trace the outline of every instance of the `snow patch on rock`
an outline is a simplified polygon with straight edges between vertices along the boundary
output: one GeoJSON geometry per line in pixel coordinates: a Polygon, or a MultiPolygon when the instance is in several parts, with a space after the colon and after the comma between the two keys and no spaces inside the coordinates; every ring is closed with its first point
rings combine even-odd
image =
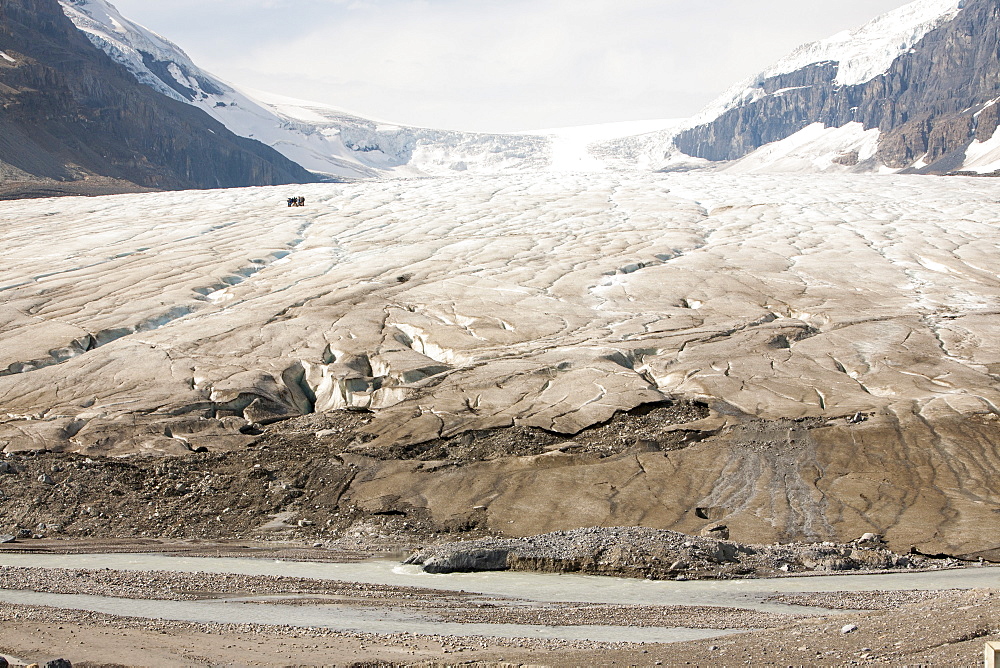
{"type": "Polygon", "coordinates": [[[114,6],[103,0],[61,0],[60,4],[65,14],[96,46],[104,51],[114,60],[124,66],[142,83],[173,99],[184,101],[184,97],[151,70],[147,62],[157,61],[179,63],[192,70],[198,69],[179,47],[154,32],[130,21],[120,14],[114,6]],[[144,60],[143,53],[148,54],[144,60]]]}
{"type": "Polygon", "coordinates": [[[966,158],[961,170],[978,173],[990,173],[1000,170],[1000,127],[987,141],[973,141],[966,151],[966,158]]]}
{"type": "Polygon", "coordinates": [[[692,118],[689,127],[695,127],[714,120],[729,110],[754,101],[767,95],[759,85],[770,78],[794,72],[814,64],[833,62],[839,63],[836,83],[844,86],[862,84],[886,72],[896,59],[909,51],[928,33],[955,18],[964,5],[964,0],[918,0],[880,16],[856,30],[842,32],[823,40],[802,45],[786,57],[761,72],[738,83],[692,118]]]}
{"type": "Polygon", "coordinates": [[[850,123],[840,128],[827,128],[821,123],[814,123],[785,139],[765,145],[741,159],[722,167],[721,171],[740,173],[819,173],[831,171],[850,171],[874,157],[877,149],[880,133],[878,129],[865,130],[861,123],[850,123]]]}

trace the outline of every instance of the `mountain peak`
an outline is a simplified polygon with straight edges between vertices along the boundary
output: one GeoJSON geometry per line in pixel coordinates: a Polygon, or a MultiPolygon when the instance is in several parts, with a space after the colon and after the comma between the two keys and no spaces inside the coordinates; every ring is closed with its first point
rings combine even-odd
{"type": "Polygon", "coordinates": [[[919,0],[879,17],[859,29],[800,47],[781,61],[735,87],[700,114],[673,141],[673,147],[688,156],[719,162],[739,160],[775,142],[791,142],[783,147],[768,147],[770,154],[786,156],[795,149],[808,165],[809,151],[822,148],[824,156],[813,156],[811,169],[859,171],[911,170],[930,173],[947,173],[963,168],[971,142],[992,138],[997,114],[986,107],[1000,96],[998,77],[1000,73],[1000,11],[995,0],[919,0]]]}
{"type": "Polygon", "coordinates": [[[928,33],[953,19],[965,5],[965,0],[917,0],[881,15],[857,29],[842,31],[828,38],[800,45],[788,55],[762,71],[737,83],[692,118],[690,122],[691,127],[712,121],[726,111],[740,105],[755,101],[766,94],[762,86],[766,81],[810,67],[834,65],[836,69],[835,84],[840,85],[860,85],[886,72],[895,60],[912,49],[928,33]]]}
{"type": "MultiPolygon", "coordinates": [[[[0,73],[0,132],[7,140],[0,143],[0,173],[13,173],[31,189],[41,182],[51,183],[114,182],[116,190],[138,187],[167,189],[221,187],[310,182],[317,178],[264,145],[235,136],[220,123],[143,85],[84,37],[64,13],[68,9],[76,12],[110,7],[92,0],[78,0],[69,6],[53,0],[7,0],[0,4],[0,49],[5,55],[0,73]]],[[[59,192],[75,192],[71,185],[59,192]]],[[[119,19],[105,16],[112,24],[119,19]]]]}

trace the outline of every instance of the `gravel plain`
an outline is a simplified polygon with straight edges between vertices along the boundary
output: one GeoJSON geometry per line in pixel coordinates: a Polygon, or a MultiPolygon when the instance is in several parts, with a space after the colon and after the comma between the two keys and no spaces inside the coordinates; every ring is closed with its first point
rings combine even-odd
{"type": "Polygon", "coordinates": [[[261,666],[326,665],[392,668],[406,666],[553,666],[732,666],[743,665],[766,666],[980,666],[983,641],[1000,639],[1000,590],[949,591],[890,609],[792,620],[781,626],[707,640],[668,644],[600,643],[581,641],[447,637],[434,635],[349,633],[273,625],[232,625],[171,622],[40,607],[0,604],[0,653],[41,661],[59,656],[68,658],[77,666],[261,666]]]}
{"type": "Polygon", "coordinates": [[[403,609],[440,621],[480,624],[527,624],[541,626],[574,626],[597,625],[643,627],[681,627],[705,629],[736,629],[767,628],[786,623],[792,616],[737,608],[694,606],[609,605],[585,603],[535,603],[519,599],[440,590],[287,577],[100,569],[65,569],[0,567],[0,589],[66,594],[79,594],[143,600],[189,601],[251,597],[268,597],[251,603],[274,605],[332,605],[403,609]]]}
{"type": "Polygon", "coordinates": [[[910,590],[906,591],[852,591],[793,594],[779,594],[767,597],[766,601],[793,605],[819,607],[835,610],[864,610],[868,611],[896,609],[904,605],[934,600],[946,594],[957,594],[960,590],[932,591],[910,590]]]}

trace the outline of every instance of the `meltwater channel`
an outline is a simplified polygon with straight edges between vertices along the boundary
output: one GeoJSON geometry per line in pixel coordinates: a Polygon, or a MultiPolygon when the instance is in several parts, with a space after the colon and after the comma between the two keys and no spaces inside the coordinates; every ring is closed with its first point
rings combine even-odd
{"type": "MultiPolygon", "coordinates": [[[[830,613],[826,610],[770,603],[764,599],[773,594],[842,591],[970,589],[1000,587],[1000,568],[990,567],[873,575],[839,575],[750,580],[657,581],[593,576],[503,572],[432,575],[394,561],[378,560],[354,563],[307,562],[243,558],[180,557],[151,554],[95,554],[45,555],[0,553],[0,566],[101,569],[271,575],[447,590],[515,598],[538,603],[570,602],[645,605],[672,605],[737,607],[771,612],[830,613]]],[[[195,601],[138,600],[96,596],[0,590],[1,602],[93,611],[114,615],[196,622],[275,624],[367,632],[433,634],[441,635],[581,639],[598,641],[673,642],[725,635],[728,631],[708,629],[595,626],[551,626],[503,624],[468,624],[436,621],[415,613],[383,608],[363,608],[347,605],[282,605],[268,602],[269,597],[238,598],[195,601]]]]}

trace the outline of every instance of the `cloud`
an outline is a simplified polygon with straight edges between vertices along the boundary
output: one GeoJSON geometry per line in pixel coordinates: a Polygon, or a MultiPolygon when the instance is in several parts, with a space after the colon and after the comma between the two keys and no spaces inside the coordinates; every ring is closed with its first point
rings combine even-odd
{"type": "Polygon", "coordinates": [[[819,5],[793,0],[420,0],[144,0],[120,0],[121,11],[181,44],[203,67],[235,83],[330,103],[369,115],[417,125],[486,130],[510,130],[615,120],[676,117],[692,114],[735,81],[761,69],[801,43],[859,25],[877,14],[905,3],[895,0],[853,0],[819,5]]]}

